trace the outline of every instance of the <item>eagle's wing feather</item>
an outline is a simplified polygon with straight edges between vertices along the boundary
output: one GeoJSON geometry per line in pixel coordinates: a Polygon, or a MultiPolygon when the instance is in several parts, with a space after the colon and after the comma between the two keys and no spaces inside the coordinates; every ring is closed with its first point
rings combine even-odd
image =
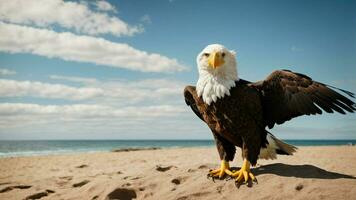
{"type": "MultiPolygon", "coordinates": [[[[215,130],[211,129],[216,143],[217,148],[219,153],[220,159],[228,161],[232,161],[234,157],[236,150],[235,145],[227,140],[227,139],[215,130]]],[[[186,86],[184,90],[184,95],[186,104],[190,107],[195,114],[203,121],[207,123],[209,127],[209,123],[205,121],[203,115],[199,110],[200,109],[206,109],[205,104],[201,98],[197,96],[196,88],[193,86],[186,86]]]]}
{"type": "Polygon", "coordinates": [[[186,104],[191,107],[192,111],[203,121],[204,121],[204,119],[199,110],[196,104],[196,101],[194,97],[196,97],[196,92],[195,87],[191,86],[187,86],[184,90],[184,95],[186,104]]]}
{"type": "Polygon", "coordinates": [[[261,92],[265,123],[271,129],[275,123],[281,124],[295,117],[303,115],[310,115],[321,114],[323,110],[329,113],[335,111],[345,115],[345,111],[351,112],[355,112],[355,103],[346,97],[330,88],[338,89],[351,97],[355,97],[353,93],[318,82],[314,81],[309,77],[305,75],[286,70],[277,70],[268,76],[265,80],[250,84],[261,92]]]}

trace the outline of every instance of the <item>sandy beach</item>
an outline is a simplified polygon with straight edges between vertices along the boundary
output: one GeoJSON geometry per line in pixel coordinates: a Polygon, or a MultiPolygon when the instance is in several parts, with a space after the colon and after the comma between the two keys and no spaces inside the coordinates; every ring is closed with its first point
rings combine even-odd
{"type": "MultiPolygon", "coordinates": [[[[356,146],[331,146],[329,147],[300,147],[297,153],[293,156],[281,156],[276,160],[260,160],[258,165],[252,170],[259,182],[251,187],[243,185],[238,188],[234,185],[234,180],[217,180],[213,181],[206,176],[209,169],[218,167],[220,161],[215,147],[203,148],[187,148],[113,152],[85,153],[66,155],[36,156],[28,157],[0,158],[0,199],[98,199],[173,199],[177,200],[196,199],[309,199],[351,199],[356,197],[356,146]]],[[[230,165],[238,168],[242,163],[239,150],[236,158],[230,165]]]]}

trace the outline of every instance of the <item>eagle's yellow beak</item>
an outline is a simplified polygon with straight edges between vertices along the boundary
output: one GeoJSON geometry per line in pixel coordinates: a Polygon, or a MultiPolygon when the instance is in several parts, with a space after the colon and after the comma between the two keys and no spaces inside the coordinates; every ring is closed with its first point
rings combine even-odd
{"type": "Polygon", "coordinates": [[[224,64],[224,61],[222,56],[221,53],[217,52],[213,52],[212,55],[211,53],[208,59],[209,66],[213,68],[214,69],[215,69],[220,66],[224,64]]]}

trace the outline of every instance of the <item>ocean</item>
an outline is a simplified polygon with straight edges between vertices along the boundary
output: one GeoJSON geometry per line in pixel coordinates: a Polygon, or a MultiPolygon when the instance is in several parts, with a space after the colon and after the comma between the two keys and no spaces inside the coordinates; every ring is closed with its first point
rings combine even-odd
{"type": "MultiPolygon", "coordinates": [[[[166,148],[197,147],[206,147],[215,146],[214,141],[210,140],[39,140],[33,141],[29,140],[23,141],[16,141],[0,141],[0,157],[30,156],[39,155],[67,154],[79,152],[107,152],[115,149],[134,148],[147,148],[151,147],[166,148]]],[[[283,140],[289,143],[298,146],[319,146],[342,145],[356,144],[356,140],[283,140]]]]}

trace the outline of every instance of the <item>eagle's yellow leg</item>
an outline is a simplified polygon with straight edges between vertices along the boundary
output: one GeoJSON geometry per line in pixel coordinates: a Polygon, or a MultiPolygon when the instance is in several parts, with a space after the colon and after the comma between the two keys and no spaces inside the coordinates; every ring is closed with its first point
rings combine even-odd
{"type": "Polygon", "coordinates": [[[232,174],[231,176],[235,178],[236,182],[240,183],[244,180],[246,184],[250,178],[253,181],[257,181],[257,180],[253,174],[251,173],[250,168],[250,162],[246,159],[244,159],[243,164],[240,170],[237,171],[232,174]]]}
{"type": "Polygon", "coordinates": [[[221,163],[221,165],[219,169],[211,170],[208,175],[210,177],[217,178],[221,178],[226,174],[230,175],[230,177],[233,173],[230,171],[230,167],[228,162],[224,160],[222,160],[221,163]]]}

